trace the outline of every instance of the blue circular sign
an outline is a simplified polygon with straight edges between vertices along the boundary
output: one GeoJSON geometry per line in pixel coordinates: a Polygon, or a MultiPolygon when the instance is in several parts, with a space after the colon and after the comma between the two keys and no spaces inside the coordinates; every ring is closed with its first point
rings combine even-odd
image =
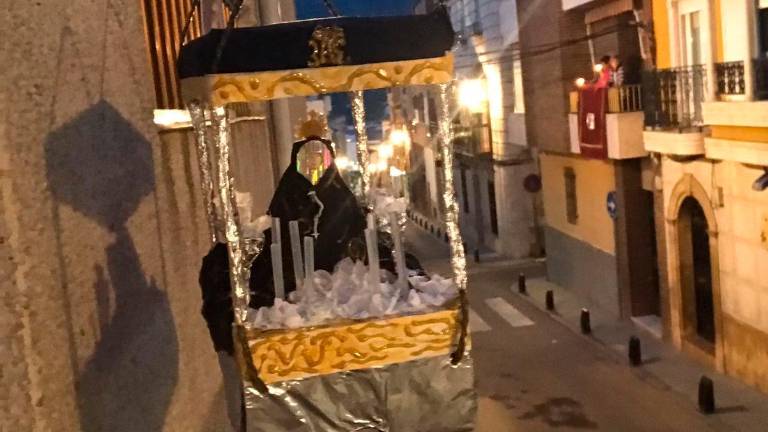
{"type": "Polygon", "coordinates": [[[616,200],[616,191],[611,191],[607,193],[606,202],[606,208],[609,215],[613,220],[617,219],[617,214],[618,210],[616,200]]]}

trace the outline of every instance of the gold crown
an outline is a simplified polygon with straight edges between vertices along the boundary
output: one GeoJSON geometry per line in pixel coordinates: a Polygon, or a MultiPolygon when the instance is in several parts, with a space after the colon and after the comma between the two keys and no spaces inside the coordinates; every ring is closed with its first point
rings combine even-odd
{"type": "Polygon", "coordinates": [[[313,110],[308,113],[307,118],[298,125],[296,129],[296,138],[301,139],[307,138],[313,136],[327,138],[329,131],[326,116],[313,110]]]}

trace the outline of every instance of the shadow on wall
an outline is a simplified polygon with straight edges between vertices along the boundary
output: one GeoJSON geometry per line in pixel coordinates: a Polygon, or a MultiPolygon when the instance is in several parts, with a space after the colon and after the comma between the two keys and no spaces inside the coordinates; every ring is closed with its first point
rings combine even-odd
{"type": "MultiPolygon", "coordinates": [[[[93,353],[79,373],[77,392],[82,431],[161,431],[178,379],[178,346],[174,322],[166,293],[157,288],[154,278],[147,279],[126,223],[144,198],[153,192],[155,182],[151,144],[123,118],[117,110],[105,101],[100,101],[63,126],[51,133],[45,143],[48,183],[58,204],[67,205],[111,231],[116,239],[106,248],[107,264],[106,270],[96,263],[76,263],[77,269],[95,271],[96,309],[102,334],[93,353]]],[[[56,244],[57,258],[64,262],[61,244],[56,244]]],[[[89,242],[88,233],[80,233],[82,242],[89,242]]]]}

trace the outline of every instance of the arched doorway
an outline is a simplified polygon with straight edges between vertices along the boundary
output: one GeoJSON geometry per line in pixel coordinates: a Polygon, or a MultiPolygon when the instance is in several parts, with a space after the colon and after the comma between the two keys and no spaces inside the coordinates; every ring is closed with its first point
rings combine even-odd
{"type": "Polygon", "coordinates": [[[678,214],[678,231],[680,266],[680,278],[683,307],[683,330],[686,338],[706,345],[710,345],[713,351],[716,336],[714,298],[709,231],[707,220],[703,208],[695,198],[688,196],[683,201],[678,214]]]}
{"type": "Polygon", "coordinates": [[[671,190],[667,210],[668,257],[667,261],[669,300],[668,306],[670,335],[675,344],[721,371],[725,368],[723,348],[722,317],[720,295],[718,225],[713,205],[704,187],[691,174],[685,173],[671,190]]]}

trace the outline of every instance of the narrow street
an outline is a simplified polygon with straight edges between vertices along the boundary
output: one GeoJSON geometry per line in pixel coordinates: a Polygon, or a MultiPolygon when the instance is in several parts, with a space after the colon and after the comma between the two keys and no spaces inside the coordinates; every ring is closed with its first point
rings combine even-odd
{"type": "MultiPolygon", "coordinates": [[[[712,431],[729,430],[714,417],[704,417],[690,401],[659,383],[641,376],[605,348],[574,332],[510,290],[522,270],[531,277],[543,276],[543,265],[536,263],[515,265],[499,261],[476,264],[469,257],[469,283],[473,352],[476,370],[476,385],[480,401],[476,432],[551,431],[573,431],[586,430],[630,432],[635,431],[712,431]]],[[[412,224],[407,231],[409,242],[414,253],[421,258],[428,271],[449,272],[447,245],[412,224]]]]}

